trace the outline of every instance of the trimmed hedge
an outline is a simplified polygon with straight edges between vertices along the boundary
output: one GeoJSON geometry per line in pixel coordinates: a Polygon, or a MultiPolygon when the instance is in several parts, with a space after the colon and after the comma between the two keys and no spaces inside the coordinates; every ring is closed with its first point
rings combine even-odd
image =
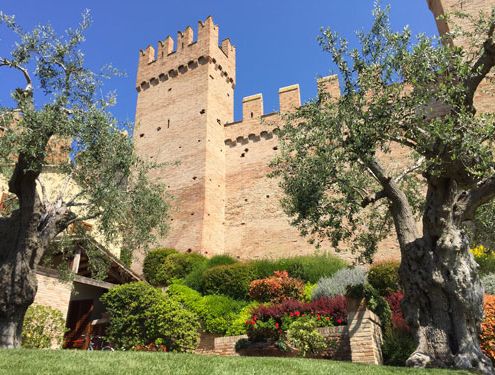
{"type": "Polygon", "coordinates": [[[249,289],[249,286],[252,280],[256,279],[256,274],[255,269],[251,263],[235,263],[230,265],[222,265],[206,269],[202,274],[202,279],[203,289],[205,294],[222,294],[238,300],[246,300],[249,289]]]}
{"type": "Polygon", "coordinates": [[[202,267],[197,267],[183,279],[183,284],[199,292],[203,293],[203,286],[202,275],[205,270],[216,266],[223,265],[228,265],[233,264],[238,262],[234,258],[228,255],[217,255],[210,258],[202,267]]]}
{"type": "Polygon", "coordinates": [[[168,256],[162,266],[158,270],[156,278],[160,281],[160,285],[170,285],[175,279],[183,279],[195,269],[197,268],[201,269],[206,264],[207,260],[204,256],[196,253],[176,253],[168,256]]]}
{"type": "Polygon", "coordinates": [[[106,305],[107,311],[111,314],[110,323],[107,329],[107,338],[118,348],[131,349],[138,346],[144,346],[153,343],[157,345],[164,345],[168,351],[189,352],[194,350],[198,347],[200,322],[197,315],[187,309],[175,299],[164,295],[160,289],[156,289],[143,282],[134,282],[113,287],[101,297],[101,301],[106,305]]]}
{"type": "Polygon", "coordinates": [[[174,249],[160,248],[159,249],[155,249],[148,252],[144,260],[143,267],[143,273],[145,278],[150,284],[155,286],[160,285],[161,280],[157,279],[159,270],[163,265],[166,258],[170,255],[178,252],[174,249]]]}

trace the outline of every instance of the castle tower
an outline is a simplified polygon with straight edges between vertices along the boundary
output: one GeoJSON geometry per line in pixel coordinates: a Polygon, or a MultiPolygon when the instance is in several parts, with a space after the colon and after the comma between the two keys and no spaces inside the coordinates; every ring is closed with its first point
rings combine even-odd
{"type": "Polygon", "coordinates": [[[138,94],[134,140],[136,150],[144,159],[168,164],[152,172],[152,177],[158,179],[162,178],[173,198],[172,205],[178,208],[172,212],[171,231],[167,238],[163,239],[161,245],[183,251],[201,252],[209,256],[224,252],[225,242],[224,226],[225,210],[225,163],[224,124],[233,121],[233,92],[235,84],[235,49],[227,38],[218,44],[219,29],[209,16],[205,22],[198,21],[198,36],[195,42],[192,27],[187,27],[184,32],[178,31],[176,50],[171,36],[158,43],[157,51],[151,46],[140,52],[136,86],[138,94]]]}

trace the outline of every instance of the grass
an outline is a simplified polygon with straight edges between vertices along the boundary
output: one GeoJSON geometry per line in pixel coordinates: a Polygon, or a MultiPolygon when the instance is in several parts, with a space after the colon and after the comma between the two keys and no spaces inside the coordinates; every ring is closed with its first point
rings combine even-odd
{"type": "Polygon", "coordinates": [[[218,375],[222,374],[249,375],[261,375],[265,374],[276,375],[314,375],[321,374],[358,375],[418,374],[434,375],[446,374],[467,375],[473,372],[445,370],[419,370],[403,368],[354,364],[346,362],[323,360],[288,358],[228,357],[185,354],[138,352],[95,352],[60,350],[21,350],[0,350],[0,375],[10,375],[41,374],[45,375],[84,374],[109,374],[130,375],[165,374],[184,375],[199,374],[218,375]]]}

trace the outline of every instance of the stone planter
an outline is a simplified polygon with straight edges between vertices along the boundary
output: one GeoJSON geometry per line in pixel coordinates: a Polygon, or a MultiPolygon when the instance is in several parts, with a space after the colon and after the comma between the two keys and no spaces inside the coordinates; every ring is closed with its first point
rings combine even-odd
{"type": "Polygon", "coordinates": [[[366,310],[365,300],[364,297],[359,298],[355,298],[348,295],[346,295],[346,301],[347,309],[348,313],[353,312],[362,311],[366,310]]]}

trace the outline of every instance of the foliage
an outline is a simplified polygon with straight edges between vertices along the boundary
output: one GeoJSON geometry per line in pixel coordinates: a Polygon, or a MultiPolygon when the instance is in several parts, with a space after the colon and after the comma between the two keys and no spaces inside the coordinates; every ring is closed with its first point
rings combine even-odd
{"type": "Polygon", "coordinates": [[[241,309],[235,318],[231,320],[231,322],[229,326],[225,332],[225,335],[228,336],[242,335],[247,333],[246,326],[245,322],[249,320],[252,316],[252,311],[259,306],[259,302],[253,302],[241,309]]]}
{"type": "Polygon", "coordinates": [[[192,351],[197,348],[199,336],[199,320],[196,314],[186,309],[175,299],[165,296],[160,289],[156,289],[143,282],[136,282],[113,287],[101,297],[101,301],[106,305],[107,310],[111,315],[110,324],[107,330],[107,337],[116,347],[127,349],[138,346],[145,346],[153,343],[159,346],[164,345],[170,351],[192,351]]]}
{"type": "Polygon", "coordinates": [[[317,284],[314,284],[310,282],[307,282],[304,286],[303,302],[307,302],[307,303],[311,302],[312,298],[312,294],[314,290],[317,286],[317,284]]]}
{"type": "Polygon", "coordinates": [[[312,298],[317,299],[323,297],[333,297],[337,295],[344,295],[348,286],[365,283],[367,279],[367,273],[365,270],[357,268],[343,268],[336,272],[333,276],[321,278],[312,292],[312,298]]]}
{"type": "Polygon", "coordinates": [[[325,349],[327,347],[325,338],[317,332],[317,326],[315,320],[306,319],[302,319],[293,322],[287,331],[287,337],[290,343],[294,345],[299,350],[298,355],[305,356],[308,354],[317,355],[322,353],[325,349]]]}
{"type": "Polygon", "coordinates": [[[289,299],[302,300],[304,296],[304,283],[295,279],[289,277],[287,271],[275,271],[273,275],[265,279],[255,280],[250,283],[248,296],[257,302],[266,302],[279,303],[289,299]]]}
{"type": "MultiPolygon", "coordinates": [[[[17,35],[19,41],[13,48],[9,56],[0,56],[0,66],[12,68],[12,72],[25,79],[12,93],[16,108],[0,108],[0,125],[4,133],[0,140],[0,164],[9,165],[16,159],[15,168],[3,169],[6,178],[14,177],[13,181],[31,172],[29,183],[47,188],[33,202],[43,200],[42,214],[44,220],[37,234],[43,236],[50,232],[50,237],[39,241],[48,243],[72,223],[93,219],[105,240],[121,248],[126,252],[145,247],[164,236],[168,228],[168,205],[164,200],[165,184],[150,181],[147,173],[158,166],[140,159],[134,151],[132,140],[127,133],[131,131],[132,125],[119,123],[108,110],[116,101],[115,94],[105,90],[103,80],[121,74],[109,64],[96,73],[86,68],[82,45],[85,40],[84,34],[92,21],[86,10],[78,27],[69,29],[62,35],[57,35],[51,26],[38,25],[31,31],[24,31],[16,22],[14,17],[0,12],[0,23],[17,35]],[[76,193],[65,190],[65,182],[52,191],[48,185],[43,184],[42,172],[54,168],[69,185],[77,184],[76,193]],[[58,197],[51,202],[47,197],[58,197]],[[68,212],[62,218],[59,212],[68,212]],[[58,210],[49,210],[56,206],[58,210]]],[[[20,199],[23,193],[11,184],[10,191],[20,199]]]]}
{"type": "Polygon", "coordinates": [[[381,323],[384,327],[388,327],[391,322],[392,311],[389,305],[382,297],[377,290],[373,288],[370,284],[366,283],[352,286],[348,289],[347,295],[353,298],[358,298],[356,299],[364,298],[367,307],[377,315],[380,319],[381,323]]]}
{"type": "Polygon", "coordinates": [[[281,338],[285,331],[287,331],[292,323],[299,319],[307,319],[314,320],[318,327],[341,325],[346,324],[347,320],[347,313],[345,299],[341,295],[334,298],[323,298],[307,303],[292,300],[286,301],[280,304],[270,305],[262,304],[252,310],[251,318],[245,322],[248,336],[251,341],[256,341],[277,340],[281,338]]]}
{"type": "Polygon", "coordinates": [[[54,309],[48,306],[43,306],[36,303],[33,303],[27,310],[24,320],[22,335],[21,340],[23,348],[39,349],[62,348],[64,334],[66,330],[65,325],[65,319],[60,311],[54,309]]]}
{"type": "Polygon", "coordinates": [[[207,261],[205,257],[196,253],[173,253],[166,257],[163,264],[158,269],[156,276],[156,281],[161,285],[169,285],[175,280],[184,278],[195,269],[197,268],[201,269],[206,262],[207,261]]]}
{"type": "Polygon", "coordinates": [[[411,332],[392,326],[385,329],[383,333],[383,341],[381,346],[384,364],[391,366],[406,366],[406,361],[415,349],[414,341],[411,332]]]}
{"type": "Polygon", "coordinates": [[[479,338],[479,342],[482,350],[484,354],[490,358],[495,363],[495,296],[485,294],[484,299],[484,307],[485,315],[481,325],[482,329],[479,338]]]}
{"type": "Polygon", "coordinates": [[[473,254],[475,260],[479,266],[479,273],[483,275],[489,274],[491,273],[495,273],[495,253],[491,249],[487,248],[482,245],[479,245],[471,249],[471,253],[473,254]]]}
{"type": "Polygon", "coordinates": [[[399,274],[400,261],[386,261],[384,262],[374,263],[370,268],[368,274],[368,283],[374,287],[380,294],[380,295],[385,296],[397,291],[399,291],[403,289],[401,285],[399,274]]]}
{"type": "Polygon", "coordinates": [[[199,292],[203,292],[202,274],[206,269],[221,265],[228,265],[238,262],[234,258],[228,255],[216,255],[209,259],[208,259],[207,263],[199,267],[194,268],[185,278],[183,281],[184,285],[186,285],[191,288],[199,292]]]}
{"type": "Polygon", "coordinates": [[[495,295],[495,274],[493,273],[489,273],[481,278],[481,282],[484,288],[486,294],[493,295],[495,295]]]}
{"type": "Polygon", "coordinates": [[[249,347],[250,343],[249,339],[245,338],[240,338],[235,344],[235,350],[237,353],[241,350],[246,348],[249,347]]]}
{"type": "Polygon", "coordinates": [[[133,351],[137,351],[154,352],[166,352],[167,350],[167,348],[163,345],[158,345],[154,343],[152,343],[143,346],[139,345],[136,346],[130,349],[133,351]]]}
{"type": "Polygon", "coordinates": [[[405,321],[401,306],[401,301],[404,295],[404,292],[395,292],[384,298],[389,305],[392,313],[391,318],[391,323],[392,327],[405,331],[410,333],[410,329],[407,325],[405,321]]]}
{"type": "Polygon", "coordinates": [[[167,290],[167,294],[187,309],[194,312],[200,319],[205,332],[229,335],[246,334],[244,324],[245,320],[249,317],[252,305],[248,305],[246,302],[238,301],[223,295],[210,295],[202,297],[200,293],[184,285],[175,283],[171,285],[167,290]]]}
{"type": "Polygon", "coordinates": [[[159,270],[163,265],[166,258],[170,255],[178,252],[174,249],[160,248],[149,251],[146,255],[143,264],[143,273],[146,280],[152,285],[160,285],[161,280],[157,279],[158,274],[159,270]]]}
{"type": "Polygon", "coordinates": [[[229,265],[222,265],[213,267],[204,271],[202,275],[203,286],[205,294],[221,294],[240,300],[244,300],[247,298],[250,282],[256,278],[255,270],[252,264],[248,263],[236,263],[229,265]]]}

